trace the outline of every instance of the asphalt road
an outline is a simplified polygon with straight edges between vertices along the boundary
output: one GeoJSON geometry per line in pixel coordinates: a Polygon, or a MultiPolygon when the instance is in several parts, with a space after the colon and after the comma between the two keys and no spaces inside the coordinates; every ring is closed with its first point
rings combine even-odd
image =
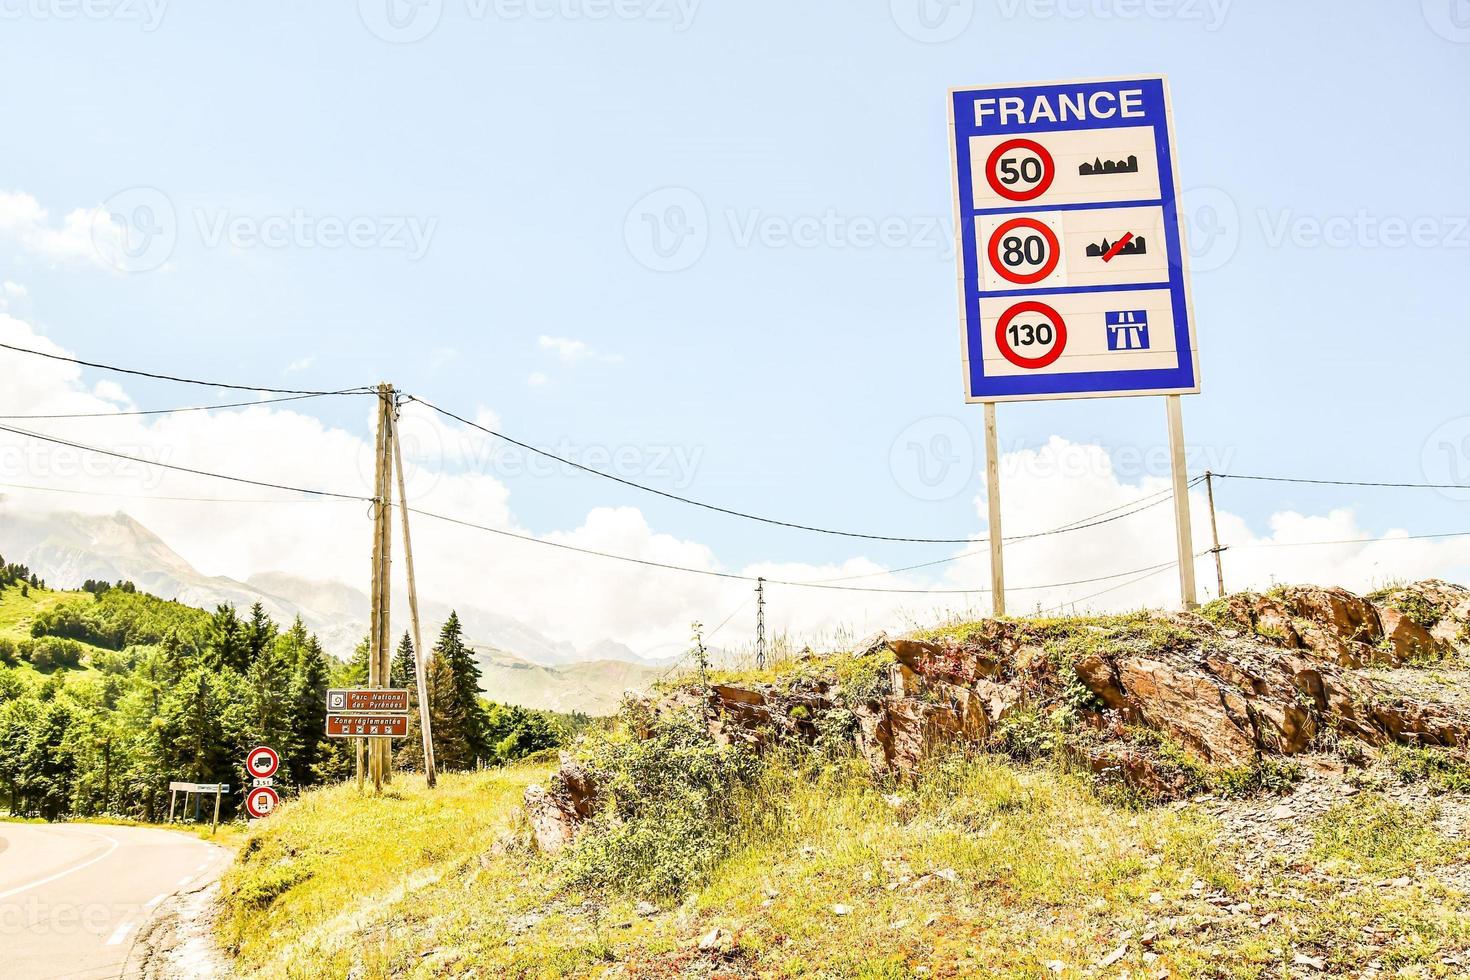
{"type": "Polygon", "coordinates": [[[120,977],[133,942],[158,906],[179,890],[204,883],[220,873],[229,862],[229,851],[189,835],[149,828],[78,824],[0,824],[0,975],[9,980],[28,978],[91,980],[120,977]]]}

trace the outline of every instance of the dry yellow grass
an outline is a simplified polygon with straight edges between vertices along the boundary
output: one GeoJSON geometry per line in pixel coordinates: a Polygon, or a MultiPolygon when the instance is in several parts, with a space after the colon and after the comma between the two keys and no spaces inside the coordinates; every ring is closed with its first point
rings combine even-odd
{"type": "Polygon", "coordinates": [[[852,765],[768,765],[749,798],[744,826],[707,883],[666,907],[638,909],[630,898],[568,889],[557,864],[529,853],[517,804],[525,786],[546,773],[535,767],[446,778],[434,794],[406,778],[382,801],[341,786],[308,794],[253,831],[226,883],[221,937],[237,951],[237,969],[245,977],[669,977],[693,975],[744,977],[1086,976],[1278,978],[1316,971],[1295,959],[1321,960],[1327,972],[1356,973],[1376,959],[1386,976],[1463,977],[1453,958],[1470,946],[1470,906],[1464,893],[1434,877],[1433,868],[1465,869],[1466,845],[1443,837],[1426,822],[1367,793],[1323,823],[1316,870],[1281,866],[1246,873],[1216,840],[1217,825],[1193,808],[1123,809],[1101,802],[1082,780],[1047,768],[1020,769],[990,756],[941,762],[913,789],[880,788],[852,765]],[[701,950],[697,941],[718,928],[714,950],[701,950]],[[1377,881],[1402,873],[1413,880],[1379,887],[1377,881]]]}

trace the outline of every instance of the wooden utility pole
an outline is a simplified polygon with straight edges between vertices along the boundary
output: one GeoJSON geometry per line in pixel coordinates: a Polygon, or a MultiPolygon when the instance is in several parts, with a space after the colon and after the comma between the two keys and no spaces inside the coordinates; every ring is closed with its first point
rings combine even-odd
{"type": "Polygon", "coordinates": [[[991,587],[993,615],[998,617],[1006,615],[999,475],[999,453],[996,423],[996,406],[994,402],[985,402],[984,407],[984,435],[986,451],[987,495],[989,513],[988,520],[990,541],[991,587]]]}
{"type": "Polygon", "coordinates": [[[763,670],[766,666],[767,658],[765,624],[764,578],[760,576],[757,580],[756,595],[757,602],[756,619],[756,665],[758,670],[763,670]]]}
{"type": "Polygon", "coordinates": [[[1213,493],[1213,473],[1207,470],[1205,476],[1213,546],[1211,550],[1213,554],[1217,573],[1218,597],[1223,598],[1225,594],[1221,554],[1224,549],[1220,546],[1213,493]]]}
{"type": "MultiPolygon", "coordinates": [[[[392,482],[391,473],[393,443],[391,431],[394,396],[394,389],[389,383],[378,385],[379,408],[375,447],[374,531],[373,536],[371,605],[369,643],[369,688],[389,687],[391,667],[390,587],[392,482]]],[[[384,783],[390,779],[391,742],[387,739],[375,738],[367,740],[368,766],[375,792],[380,792],[384,783]]]]}
{"type": "Polygon", "coordinates": [[[1182,605],[1185,610],[1195,609],[1198,605],[1187,475],[1180,395],[1166,395],[1173,489],[1175,510],[1179,573],[1182,605]]]}
{"type": "Polygon", "coordinates": [[[416,584],[402,456],[402,449],[398,434],[397,419],[398,414],[396,404],[389,420],[391,428],[391,438],[401,520],[408,593],[408,600],[415,655],[415,680],[419,707],[426,786],[433,789],[437,781],[426,673],[426,652],[422,639],[416,589],[416,584]]]}

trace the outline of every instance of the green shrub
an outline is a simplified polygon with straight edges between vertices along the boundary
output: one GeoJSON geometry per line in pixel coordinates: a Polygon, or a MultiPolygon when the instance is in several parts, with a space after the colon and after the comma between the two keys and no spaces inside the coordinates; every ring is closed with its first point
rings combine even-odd
{"type": "Polygon", "coordinates": [[[688,716],[636,721],[648,725],[649,737],[642,739],[593,737],[584,745],[580,759],[593,772],[602,795],[602,808],[565,858],[570,882],[586,886],[609,888],[641,896],[668,898],[676,895],[704,880],[725,852],[737,825],[736,793],[757,774],[757,761],[748,749],[717,744],[700,720],[688,716]]]}
{"type": "Polygon", "coordinates": [[[1214,790],[1224,796],[1245,796],[1263,792],[1284,793],[1301,778],[1301,767],[1296,763],[1262,755],[1255,762],[1237,767],[1213,769],[1208,781],[1214,790]]]}
{"type": "Polygon", "coordinates": [[[1426,780],[1439,789],[1454,792],[1470,792],[1470,764],[1445,750],[1425,747],[1390,744],[1383,748],[1385,757],[1398,779],[1405,784],[1426,780]]]}
{"type": "Polygon", "coordinates": [[[83,651],[81,645],[73,640],[48,636],[44,636],[37,639],[23,640],[19,646],[19,652],[36,670],[46,672],[61,668],[76,668],[80,666],[83,651]]]}

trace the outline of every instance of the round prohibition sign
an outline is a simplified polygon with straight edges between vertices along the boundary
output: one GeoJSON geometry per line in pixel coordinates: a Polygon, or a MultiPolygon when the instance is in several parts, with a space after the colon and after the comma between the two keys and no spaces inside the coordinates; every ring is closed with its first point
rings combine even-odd
{"type": "Polygon", "coordinates": [[[246,796],[245,807],[249,816],[259,819],[269,816],[279,803],[279,794],[271,787],[258,787],[251,790],[246,796]]]}
{"type": "Polygon", "coordinates": [[[995,338],[999,351],[1011,364],[1028,369],[1040,369],[1050,365],[1061,357],[1067,341],[1067,332],[1064,320],[1056,310],[1047,304],[1035,301],[1027,301],[1010,306],[997,323],[995,338]],[[1028,357],[1017,352],[1016,346],[1046,346],[1050,348],[1040,355],[1028,357]],[[1044,322],[1025,324],[1013,323],[1024,313],[1037,314],[1045,318],[1044,322]]]}
{"type": "Polygon", "coordinates": [[[1060,244],[1053,230],[1042,221],[1029,217],[1018,217],[999,225],[990,238],[987,251],[991,267],[1004,278],[1017,284],[1031,284],[1041,281],[1054,272],[1060,260],[1060,244]],[[1036,266],[1032,272],[1015,272],[1012,268],[1023,268],[1036,266]],[[1013,254],[1017,260],[1013,263],[1006,262],[1013,254]]]}
{"type": "Polygon", "coordinates": [[[1034,199],[1045,193],[1055,179],[1056,171],[1054,159],[1046,148],[1034,140],[1019,138],[1005,141],[994,148],[987,159],[985,170],[986,180],[993,191],[1004,198],[1014,201],[1026,201],[1034,199]]]}
{"type": "Polygon", "coordinates": [[[270,777],[275,774],[279,766],[279,756],[272,748],[265,746],[260,746],[249,751],[246,762],[247,769],[253,777],[260,778],[270,777]]]}

